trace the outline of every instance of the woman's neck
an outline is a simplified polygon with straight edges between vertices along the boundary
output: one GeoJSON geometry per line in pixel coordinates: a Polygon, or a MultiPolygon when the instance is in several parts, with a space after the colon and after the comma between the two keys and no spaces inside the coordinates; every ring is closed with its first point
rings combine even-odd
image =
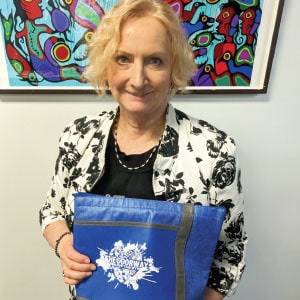
{"type": "Polygon", "coordinates": [[[140,117],[130,116],[124,114],[120,111],[115,125],[117,140],[118,145],[120,150],[128,155],[131,154],[137,154],[144,153],[158,144],[164,131],[165,125],[166,111],[159,115],[153,116],[150,118],[145,118],[145,116],[140,117]]]}

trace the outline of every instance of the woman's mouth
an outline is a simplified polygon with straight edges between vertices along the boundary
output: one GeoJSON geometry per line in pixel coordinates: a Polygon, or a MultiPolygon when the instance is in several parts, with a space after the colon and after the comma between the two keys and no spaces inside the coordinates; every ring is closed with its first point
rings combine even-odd
{"type": "Polygon", "coordinates": [[[128,94],[133,97],[138,98],[143,98],[150,94],[151,93],[153,92],[151,91],[135,92],[126,91],[127,93],[128,94]]]}

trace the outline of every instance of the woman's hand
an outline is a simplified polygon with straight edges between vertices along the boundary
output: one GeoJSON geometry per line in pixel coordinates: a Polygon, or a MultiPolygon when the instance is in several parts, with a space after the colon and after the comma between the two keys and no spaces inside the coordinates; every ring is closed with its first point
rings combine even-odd
{"type": "Polygon", "coordinates": [[[204,300],[221,300],[225,297],[224,296],[213,289],[208,287],[207,286],[206,291],[204,296],[204,300]]]}
{"type": "Polygon", "coordinates": [[[84,279],[92,275],[92,272],[96,270],[96,266],[90,262],[90,259],[86,256],[80,253],[74,249],[73,244],[73,239],[72,234],[64,237],[61,241],[57,250],[60,256],[61,263],[63,270],[64,282],[67,284],[73,285],[77,284],[84,279]]]}

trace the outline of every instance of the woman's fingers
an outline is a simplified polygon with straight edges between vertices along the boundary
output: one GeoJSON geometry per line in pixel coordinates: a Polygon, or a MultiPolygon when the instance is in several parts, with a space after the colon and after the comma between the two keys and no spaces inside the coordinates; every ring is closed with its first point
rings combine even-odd
{"type": "Polygon", "coordinates": [[[73,270],[66,267],[63,269],[64,281],[64,282],[68,284],[75,285],[77,284],[86,278],[91,276],[93,272],[89,271],[87,272],[83,271],[73,270]]]}
{"type": "Polygon", "coordinates": [[[69,243],[65,245],[64,250],[65,258],[71,261],[73,261],[82,264],[90,264],[90,260],[87,256],[80,253],[74,249],[73,244],[74,243],[69,243]]]}
{"type": "Polygon", "coordinates": [[[86,256],[80,253],[74,249],[72,240],[67,241],[69,242],[65,242],[62,248],[61,255],[60,254],[62,267],[63,268],[64,280],[65,283],[73,285],[78,283],[84,279],[92,275],[92,273],[96,268],[95,264],[90,263],[90,259],[86,256]]]}
{"type": "Polygon", "coordinates": [[[84,279],[91,276],[93,271],[96,270],[96,266],[94,264],[88,263],[80,263],[72,260],[66,259],[62,261],[62,265],[65,283],[72,284],[76,284],[83,280],[84,279]]]}

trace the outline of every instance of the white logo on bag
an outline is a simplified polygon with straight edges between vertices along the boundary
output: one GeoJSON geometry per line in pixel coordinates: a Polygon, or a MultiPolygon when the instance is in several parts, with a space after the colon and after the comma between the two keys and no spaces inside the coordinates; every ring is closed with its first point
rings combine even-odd
{"type": "Polygon", "coordinates": [[[108,282],[118,281],[115,288],[120,284],[118,283],[124,284],[127,288],[131,288],[138,291],[139,287],[138,280],[146,280],[155,283],[157,282],[147,278],[152,276],[151,273],[154,272],[159,273],[160,268],[154,266],[154,261],[152,257],[146,257],[145,252],[147,248],[146,244],[134,244],[128,243],[125,245],[122,241],[118,241],[114,243],[114,247],[109,252],[99,248],[100,257],[96,260],[96,264],[103,269],[106,274],[107,272],[108,282]]]}

